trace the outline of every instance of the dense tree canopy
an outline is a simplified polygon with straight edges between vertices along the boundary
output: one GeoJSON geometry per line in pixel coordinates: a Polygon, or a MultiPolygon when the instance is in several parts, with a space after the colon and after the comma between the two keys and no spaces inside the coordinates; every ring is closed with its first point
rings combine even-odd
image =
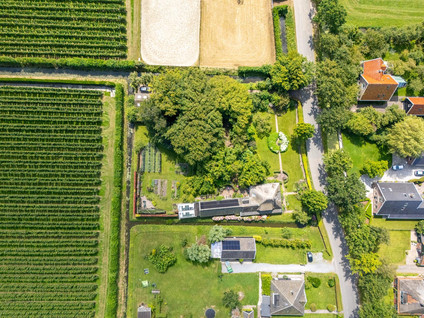
{"type": "Polygon", "coordinates": [[[296,140],[300,141],[304,141],[312,137],[314,133],[315,129],[313,125],[312,124],[304,123],[298,123],[295,128],[294,131],[293,136],[296,140]]]}
{"type": "Polygon", "coordinates": [[[360,173],[368,175],[370,178],[381,177],[382,177],[384,173],[388,168],[388,162],[384,160],[379,161],[375,161],[367,160],[366,159],[360,173]]]}
{"type": "Polygon", "coordinates": [[[342,175],[350,169],[352,168],[353,164],[352,160],[348,154],[342,149],[340,149],[329,154],[324,157],[324,163],[326,171],[330,177],[335,176],[340,176],[342,175]]]}
{"type": "Polygon", "coordinates": [[[273,66],[270,73],[272,83],[276,89],[288,91],[289,90],[296,90],[308,85],[312,79],[312,67],[311,63],[307,61],[305,57],[301,55],[294,51],[287,53],[278,57],[277,62],[273,66]]]}
{"type": "Polygon", "coordinates": [[[347,14],[346,10],[343,6],[338,3],[338,0],[321,0],[318,5],[316,18],[315,19],[322,28],[327,29],[332,33],[337,33],[342,25],[346,22],[346,18],[347,14]]]}
{"type": "Polygon", "coordinates": [[[386,142],[391,152],[396,153],[403,157],[416,157],[420,155],[424,150],[424,120],[418,117],[412,116],[407,116],[404,120],[395,124],[389,131],[386,138],[386,142]]]}
{"type": "Polygon", "coordinates": [[[223,148],[226,140],[231,144],[246,147],[251,136],[246,132],[251,123],[251,114],[253,107],[252,101],[245,86],[230,77],[223,76],[207,77],[203,71],[195,68],[173,69],[154,77],[151,83],[152,92],[150,100],[142,104],[141,116],[151,132],[154,141],[170,145],[173,151],[191,166],[204,166],[213,156],[223,148]]]}
{"type": "Polygon", "coordinates": [[[309,190],[302,194],[301,199],[301,201],[302,205],[309,214],[313,214],[320,213],[326,209],[328,205],[328,201],[326,196],[320,191],[313,190],[309,190]]]}

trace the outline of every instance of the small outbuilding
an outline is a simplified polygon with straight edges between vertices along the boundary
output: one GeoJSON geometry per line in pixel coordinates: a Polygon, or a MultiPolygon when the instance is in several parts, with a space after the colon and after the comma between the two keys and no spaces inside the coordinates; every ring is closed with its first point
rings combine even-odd
{"type": "Polygon", "coordinates": [[[256,255],[256,243],[254,237],[234,237],[230,238],[226,238],[222,241],[211,244],[211,250],[212,258],[218,258],[222,261],[235,261],[240,260],[251,261],[255,259],[256,255]]]}
{"type": "Polygon", "coordinates": [[[137,318],[150,318],[152,317],[151,308],[143,304],[138,307],[138,311],[137,318]]]}

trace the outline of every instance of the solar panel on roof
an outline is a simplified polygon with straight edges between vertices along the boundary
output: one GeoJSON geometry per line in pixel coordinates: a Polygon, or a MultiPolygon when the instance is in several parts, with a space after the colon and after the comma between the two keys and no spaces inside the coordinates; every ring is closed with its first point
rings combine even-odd
{"type": "Polygon", "coordinates": [[[240,250],[240,241],[223,241],[222,244],[222,249],[225,250],[240,250]]]}
{"type": "Polygon", "coordinates": [[[238,199],[227,199],[229,200],[215,201],[210,201],[200,202],[200,208],[203,209],[219,208],[230,207],[234,207],[239,206],[239,202],[238,199]]]}

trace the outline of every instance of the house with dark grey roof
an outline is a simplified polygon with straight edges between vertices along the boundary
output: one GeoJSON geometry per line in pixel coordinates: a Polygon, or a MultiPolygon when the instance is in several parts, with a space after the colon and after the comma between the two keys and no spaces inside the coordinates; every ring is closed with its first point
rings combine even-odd
{"type": "Polygon", "coordinates": [[[410,162],[410,163],[413,167],[420,168],[424,168],[424,153],[422,153],[421,156],[417,157],[418,158],[413,158],[410,162]]]}
{"type": "Polygon", "coordinates": [[[183,203],[176,205],[179,212],[179,218],[192,218],[196,217],[205,218],[209,218],[217,216],[238,215],[243,216],[253,216],[264,215],[281,214],[282,212],[281,187],[279,183],[268,183],[250,187],[248,197],[196,202],[191,204],[187,203],[183,203]],[[186,212],[187,207],[190,207],[190,213],[186,212]]]}
{"type": "Polygon", "coordinates": [[[138,307],[138,309],[137,318],[151,318],[152,316],[151,312],[151,308],[143,305],[143,304],[138,307]]]}
{"type": "Polygon", "coordinates": [[[303,277],[294,275],[284,279],[273,279],[271,282],[271,291],[270,296],[262,296],[261,313],[262,317],[282,316],[286,315],[293,316],[303,316],[305,305],[307,301],[305,290],[305,285],[303,277]]]}
{"type": "Polygon", "coordinates": [[[222,241],[211,244],[211,250],[212,258],[218,258],[222,261],[235,261],[240,260],[251,261],[255,259],[256,255],[256,243],[254,237],[228,237],[222,241]]]}
{"type": "Polygon", "coordinates": [[[395,302],[397,313],[400,315],[424,315],[424,281],[421,277],[413,276],[409,276],[407,277],[397,277],[394,284],[396,292],[395,295],[395,302]]]}
{"type": "Polygon", "coordinates": [[[373,213],[378,216],[381,216],[388,219],[424,219],[424,205],[423,200],[415,185],[409,182],[377,182],[373,184],[373,213]]]}

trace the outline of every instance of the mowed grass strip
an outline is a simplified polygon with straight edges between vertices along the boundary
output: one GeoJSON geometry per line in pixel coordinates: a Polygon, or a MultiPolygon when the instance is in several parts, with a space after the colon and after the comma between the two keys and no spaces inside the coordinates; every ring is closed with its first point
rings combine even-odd
{"type": "Polygon", "coordinates": [[[389,231],[390,239],[389,244],[382,244],[378,253],[381,257],[393,264],[405,264],[406,251],[410,249],[410,231],[389,231]]]}
{"type": "Polygon", "coordinates": [[[381,27],[386,26],[390,27],[395,26],[400,26],[422,22],[424,19],[424,4],[422,0],[398,0],[394,1],[386,0],[341,0],[340,3],[347,9],[347,23],[360,27],[381,27]]]}

